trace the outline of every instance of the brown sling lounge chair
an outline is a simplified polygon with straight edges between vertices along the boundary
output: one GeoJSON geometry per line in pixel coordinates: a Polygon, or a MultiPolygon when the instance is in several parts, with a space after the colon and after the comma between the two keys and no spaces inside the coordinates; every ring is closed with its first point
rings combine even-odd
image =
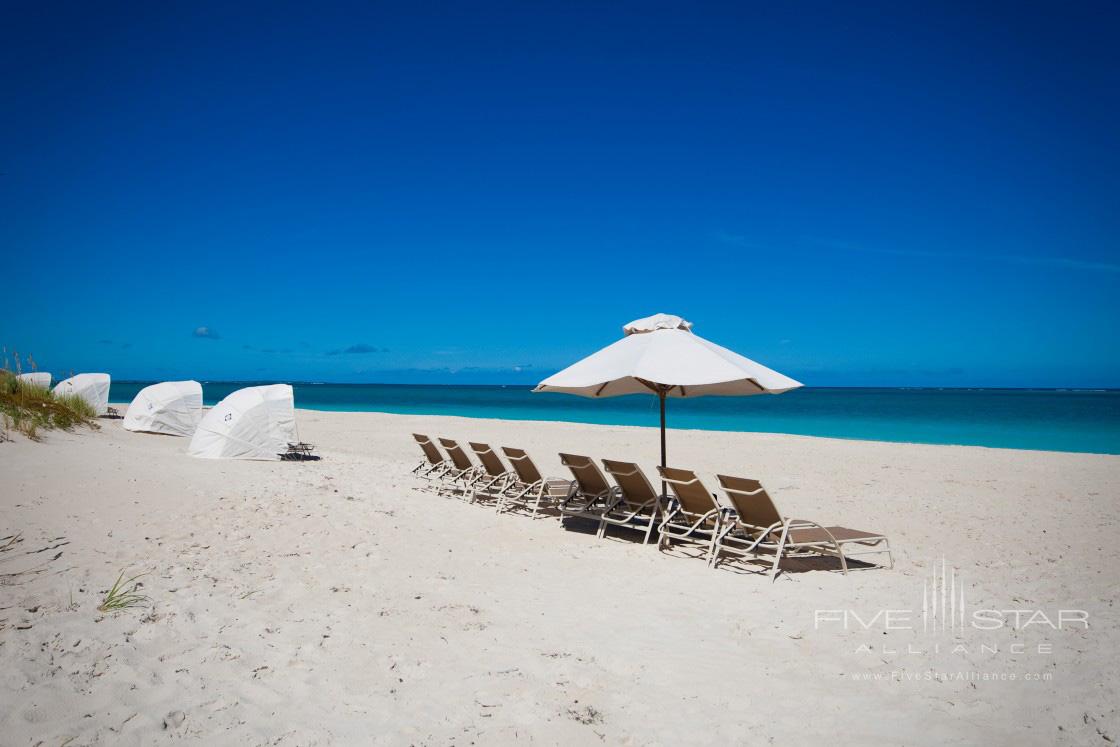
{"type": "Polygon", "coordinates": [[[599,537],[604,537],[608,526],[612,525],[636,529],[644,532],[643,544],[648,543],[652,532],[660,517],[662,500],[637,464],[603,460],[603,466],[615,481],[619,489],[614,498],[600,515],[599,537]]]}
{"type": "Polygon", "coordinates": [[[719,475],[718,479],[735,512],[729,518],[729,525],[722,529],[716,545],[716,564],[720,550],[742,556],[773,553],[773,563],[770,574],[772,579],[776,578],[782,557],[808,557],[824,555],[839,558],[843,573],[849,572],[848,559],[860,555],[886,553],[889,567],[893,569],[893,559],[887,538],[883,535],[835,526],[823,526],[815,522],[782,517],[771,497],[759,482],[751,479],[719,475]]]}
{"type": "Polygon", "coordinates": [[[588,457],[561,453],[560,458],[563,465],[569,469],[574,479],[566,497],[559,502],[558,509],[563,516],[574,516],[600,520],[603,513],[613,501],[618,489],[611,487],[595,462],[588,457]]]}
{"type": "Polygon", "coordinates": [[[447,460],[428,436],[414,433],[414,438],[422,450],[424,457],[410,472],[423,479],[431,481],[438,478],[452,466],[449,460],[447,460]]]}
{"type": "Polygon", "coordinates": [[[453,440],[445,438],[439,438],[439,443],[445,450],[450,458],[451,468],[442,475],[442,486],[439,492],[443,495],[459,491],[469,500],[473,502],[474,496],[472,491],[479,473],[480,468],[473,464],[465,451],[453,440]]]}
{"type": "Polygon", "coordinates": [[[500,500],[500,495],[513,478],[513,473],[508,471],[498,455],[488,444],[469,442],[469,444],[482,466],[476,475],[473,488],[476,496],[480,495],[490,498],[500,500]]]}
{"type": "Polygon", "coordinates": [[[499,499],[497,509],[499,513],[513,510],[519,507],[527,510],[531,509],[531,517],[535,518],[544,503],[566,496],[571,482],[566,480],[544,478],[535,464],[524,450],[510,447],[503,447],[502,451],[513,468],[515,476],[503,491],[499,499]]]}
{"type": "Polygon", "coordinates": [[[671,488],[674,499],[669,505],[659,530],[659,550],[664,550],[674,541],[692,543],[704,547],[706,560],[710,566],[714,563],[716,545],[724,511],[693,471],[683,469],[658,467],[661,477],[671,488]]]}

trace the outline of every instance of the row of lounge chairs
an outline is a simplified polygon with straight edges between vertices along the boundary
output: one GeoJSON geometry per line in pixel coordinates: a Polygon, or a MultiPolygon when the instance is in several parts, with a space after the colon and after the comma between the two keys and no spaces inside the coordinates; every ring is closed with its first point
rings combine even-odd
{"type": "Polygon", "coordinates": [[[508,469],[488,444],[469,442],[479,464],[474,463],[458,443],[450,439],[440,438],[439,443],[444,452],[427,436],[413,434],[423,452],[425,458],[411,471],[427,482],[439,494],[461,494],[471,501],[488,500],[496,504],[498,512],[525,509],[535,518],[543,509],[568,492],[570,481],[544,478],[527,453],[523,450],[507,447],[502,450],[513,469],[508,469]]]}
{"type": "MultiPolygon", "coordinates": [[[[455,440],[440,438],[437,443],[423,435],[413,434],[425,457],[412,471],[439,494],[459,494],[471,501],[492,501],[499,512],[523,509],[535,517],[554,512],[562,517],[580,517],[598,522],[597,536],[604,537],[611,525],[639,531],[645,544],[655,537],[661,551],[675,543],[697,546],[711,568],[730,557],[769,561],[771,578],[776,578],[783,558],[830,556],[839,560],[841,571],[848,573],[850,558],[883,554],[889,567],[894,567],[888,539],[880,534],[783,517],[769,494],[757,480],[717,474],[717,479],[727,502],[721,503],[693,471],[676,468],[657,468],[670,493],[662,496],[637,464],[602,459],[602,469],[589,457],[562,453],[559,458],[573,479],[545,478],[524,450],[507,447],[502,448],[510,469],[487,443],[468,443],[478,461],[477,465],[455,440]]],[[[857,567],[876,567],[863,561],[857,567]]]]}

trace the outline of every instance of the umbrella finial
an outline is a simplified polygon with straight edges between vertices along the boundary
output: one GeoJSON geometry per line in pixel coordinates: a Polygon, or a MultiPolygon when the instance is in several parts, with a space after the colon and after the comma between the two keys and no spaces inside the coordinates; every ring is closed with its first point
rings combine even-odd
{"type": "Polygon", "coordinates": [[[623,329],[626,335],[645,333],[666,329],[681,329],[687,331],[691,331],[692,323],[678,316],[663,313],[659,313],[651,316],[635,320],[625,325],[623,329]]]}

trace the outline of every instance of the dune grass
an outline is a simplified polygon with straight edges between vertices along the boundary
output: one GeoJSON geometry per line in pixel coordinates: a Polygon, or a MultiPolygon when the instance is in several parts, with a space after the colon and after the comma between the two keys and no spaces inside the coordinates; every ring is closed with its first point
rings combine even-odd
{"type": "Polygon", "coordinates": [[[126,580],[122,571],[113,586],[106,594],[98,608],[99,612],[108,613],[145,605],[150,599],[146,596],[138,593],[139,586],[138,579],[143,577],[146,573],[136,575],[126,580]]]}
{"type": "Polygon", "coordinates": [[[34,385],[18,378],[19,368],[18,357],[16,371],[7,368],[7,361],[0,371],[0,418],[2,418],[3,434],[6,440],[13,429],[32,440],[39,440],[41,430],[70,430],[77,426],[97,428],[96,413],[91,405],[79,396],[71,395],[55,395],[46,387],[34,385]]]}

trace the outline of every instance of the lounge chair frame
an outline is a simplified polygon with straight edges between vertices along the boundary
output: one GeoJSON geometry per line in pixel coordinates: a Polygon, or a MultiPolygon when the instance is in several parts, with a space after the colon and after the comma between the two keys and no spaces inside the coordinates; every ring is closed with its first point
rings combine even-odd
{"type": "Polygon", "coordinates": [[[716,555],[716,548],[724,520],[725,509],[721,507],[694,472],[684,469],[658,467],[661,479],[671,487],[673,493],[659,530],[658,550],[665,551],[674,541],[698,545],[704,548],[704,556],[709,566],[713,566],[716,555]]]}
{"type": "Polygon", "coordinates": [[[410,472],[430,483],[438,479],[454,465],[441,453],[435,443],[427,435],[414,433],[412,435],[422,450],[424,457],[410,472]]]}
{"type": "Polygon", "coordinates": [[[499,498],[496,509],[498,513],[511,512],[519,508],[530,511],[531,518],[537,518],[543,505],[554,502],[567,495],[571,481],[552,478],[544,478],[525,450],[509,447],[501,447],[507,460],[513,468],[514,477],[507,485],[499,498]]]}
{"type": "Polygon", "coordinates": [[[725,524],[717,539],[712,566],[717,566],[722,552],[745,557],[773,554],[770,576],[772,581],[777,578],[782,558],[826,556],[839,558],[842,572],[846,575],[850,570],[847,559],[865,555],[887,554],[888,568],[893,568],[893,557],[887,536],[835,526],[824,526],[816,522],[782,517],[774,502],[761,483],[755,480],[724,475],[717,475],[720,485],[736,510],[725,513],[725,524]],[[772,521],[767,525],[753,523],[745,517],[752,515],[769,517],[772,521]],[[750,510],[746,509],[749,501],[755,502],[750,510]]]}
{"type": "Polygon", "coordinates": [[[664,496],[658,494],[640,467],[634,463],[620,462],[609,460],[602,460],[604,469],[615,480],[618,490],[600,515],[599,538],[605,537],[608,526],[619,526],[644,532],[643,544],[648,544],[654,528],[659,524],[664,502],[664,496]]]}
{"type": "Polygon", "coordinates": [[[614,501],[620,490],[617,486],[611,486],[599,468],[590,457],[560,453],[561,464],[568,468],[574,477],[566,496],[558,502],[557,507],[562,516],[587,518],[600,521],[603,513],[614,501]]]}
{"type": "Polygon", "coordinates": [[[482,468],[471,461],[465,450],[454,440],[441,437],[437,440],[447,453],[451,463],[450,468],[440,476],[440,487],[436,491],[441,495],[452,495],[458,492],[470,502],[474,502],[474,494],[473,490],[479,478],[482,468]]]}
{"type": "Polygon", "coordinates": [[[468,442],[481,466],[476,474],[473,485],[474,495],[472,502],[480,496],[498,501],[506,488],[514,478],[514,474],[507,469],[496,452],[488,444],[476,442],[468,442]]]}

